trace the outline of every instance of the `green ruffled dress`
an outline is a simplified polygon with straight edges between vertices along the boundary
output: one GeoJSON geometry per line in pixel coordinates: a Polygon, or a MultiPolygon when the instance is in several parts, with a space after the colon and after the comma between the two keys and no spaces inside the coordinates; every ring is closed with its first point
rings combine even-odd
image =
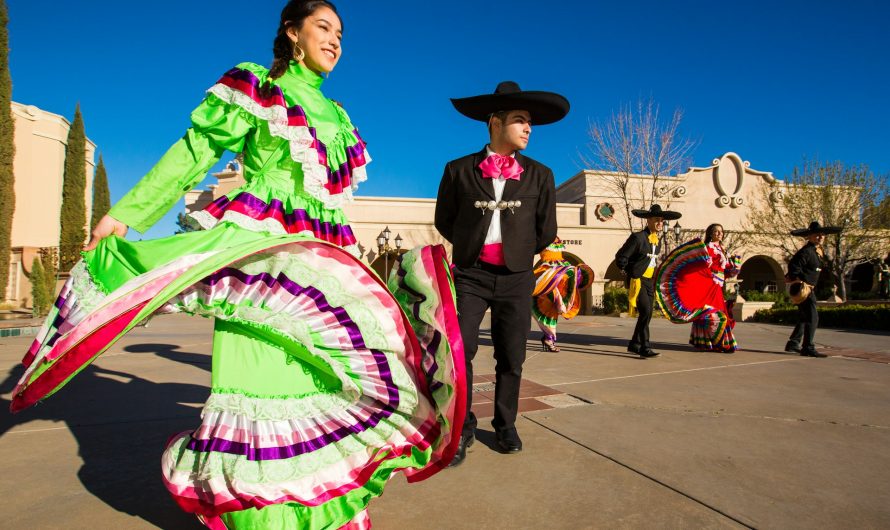
{"type": "Polygon", "coordinates": [[[343,109],[320,93],[321,76],[293,62],[279,79],[269,80],[266,68],[245,62],[226,73],[192,114],[192,127],[109,213],[138,231],[145,231],[199,181],[226,150],[243,154],[245,184],[192,215],[206,230],[135,243],[115,237],[106,238],[75,267],[52,313],[23,361],[28,369],[13,393],[12,411],[19,411],[52,394],[140,321],[157,313],[184,312],[215,318],[211,389],[199,429],[173,437],[162,458],[163,480],[177,503],[212,528],[368,528],[366,508],[395,470],[404,470],[411,480],[420,480],[447,466],[456,450],[464,413],[465,374],[448,266],[442,247],[424,247],[404,255],[386,284],[356,258],[356,240],[341,209],[364,176],[369,158],[363,141],[343,109]]]}

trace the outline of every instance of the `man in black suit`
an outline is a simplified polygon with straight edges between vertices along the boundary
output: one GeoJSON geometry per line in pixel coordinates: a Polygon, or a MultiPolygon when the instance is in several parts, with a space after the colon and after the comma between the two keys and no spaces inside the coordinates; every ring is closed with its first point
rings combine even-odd
{"type": "Polygon", "coordinates": [[[680,213],[661,209],[660,205],[654,203],[649,210],[633,209],[632,214],[637,217],[646,219],[647,226],[643,230],[632,233],[616,254],[616,264],[630,279],[629,293],[632,299],[635,295],[638,318],[633,335],[626,350],[645,358],[654,357],[660,354],[652,350],[650,343],[649,326],[652,317],[654,298],[654,286],[653,277],[662,246],[659,236],[661,235],[665,220],[675,220],[681,217],[680,213]]]}
{"type": "Polygon", "coordinates": [[[789,261],[786,279],[791,285],[789,292],[794,303],[798,305],[799,314],[798,321],[785,347],[785,351],[797,353],[803,356],[818,357],[826,357],[826,355],[816,350],[814,342],[815,331],[818,325],[818,316],[814,291],[822,269],[822,245],[827,234],[836,234],[841,231],[841,227],[824,227],[817,221],[812,221],[808,228],[792,230],[790,234],[806,238],[808,242],[789,261]]]}
{"type": "Polygon", "coordinates": [[[477,420],[472,411],[472,361],[477,351],[480,325],[487,309],[491,308],[491,331],[496,363],[495,401],[493,425],[499,449],[507,454],[521,451],[522,443],[515,427],[521,376],[530,321],[530,298],[534,285],[533,267],[534,256],[549,245],[556,236],[555,186],[552,171],[546,166],[519,153],[527,146],[532,126],[556,122],[567,114],[570,105],[563,96],[547,92],[522,91],[516,83],[507,81],[499,84],[494,94],[451,100],[456,109],[467,117],[487,123],[490,141],[481,151],[452,161],[446,165],[439,189],[435,214],[435,227],[453,246],[452,257],[459,323],[465,350],[467,381],[467,413],[458,450],[451,465],[457,465],[465,459],[467,447],[473,443],[477,420]]]}

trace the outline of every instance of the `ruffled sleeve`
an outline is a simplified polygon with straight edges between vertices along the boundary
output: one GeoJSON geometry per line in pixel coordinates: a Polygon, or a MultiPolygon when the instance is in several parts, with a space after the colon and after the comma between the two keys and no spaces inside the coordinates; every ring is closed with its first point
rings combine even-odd
{"type": "Polygon", "coordinates": [[[174,144],[151,170],[109,211],[109,215],[140,232],[144,232],[157,222],[188,191],[203,180],[208,170],[218,161],[225,151],[241,152],[246,138],[257,125],[256,118],[235,104],[225,102],[213,93],[208,93],[205,99],[191,114],[192,125],[181,139],[174,144]]]}

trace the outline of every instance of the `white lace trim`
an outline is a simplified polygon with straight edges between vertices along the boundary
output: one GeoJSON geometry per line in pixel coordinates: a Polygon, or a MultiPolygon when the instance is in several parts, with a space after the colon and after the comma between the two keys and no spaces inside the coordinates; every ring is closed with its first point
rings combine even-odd
{"type": "Polygon", "coordinates": [[[83,260],[79,260],[70,272],[71,284],[71,290],[75,295],[78,302],[86,313],[91,313],[95,307],[99,306],[106,295],[94,282],[83,260]]]}
{"type": "Polygon", "coordinates": [[[285,139],[289,142],[291,158],[301,165],[304,175],[304,190],[329,208],[339,208],[353,200],[353,193],[361,182],[367,180],[365,165],[372,160],[365,148],[364,152],[365,164],[352,169],[351,185],[338,194],[331,194],[324,186],[328,183],[327,167],[319,162],[319,153],[313,146],[314,140],[307,126],[288,126],[287,109],[281,105],[263,106],[246,94],[219,83],[207,90],[228,103],[237,105],[258,118],[266,121],[273,136],[285,139]]]}
{"type": "Polygon", "coordinates": [[[315,394],[302,397],[270,398],[251,397],[246,395],[227,392],[221,393],[211,393],[203,408],[203,415],[214,412],[226,413],[241,417],[255,422],[270,421],[287,421],[316,418],[349,409],[359,403],[359,396],[345,392],[341,392],[330,394],[315,394]]]}
{"type": "MultiPolygon", "coordinates": [[[[285,228],[277,219],[269,218],[259,220],[238,212],[232,211],[228,211],[224,212],[222,219],[218,219],[205,210],[201,210],[187,214],[198,223],[203,229],[208,230],[214,227],[221,221],[228,221],[242,228],[255,232],[265,232],[275,235],[289,235],[285,228]]],[[[340,247],[358,259],[361,259],[361,252],[357,243],[340,247]]],[[[299,235],[307,236],[318,239],[316,235],[310,230],[304,230],[294,234],[299,235]]]]}

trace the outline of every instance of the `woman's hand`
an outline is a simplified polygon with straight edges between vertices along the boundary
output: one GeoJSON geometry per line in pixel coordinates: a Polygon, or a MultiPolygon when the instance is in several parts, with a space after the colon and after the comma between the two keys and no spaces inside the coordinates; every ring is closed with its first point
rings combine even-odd
{"type": "Polygon", "coordinates": [[[93,250],[98,244],[100,240],[111,235],[116,235],[120,237],[124,237],[128,230],[128,226],[106,214],[97,224],[91,233],[91,238],[83,250],[88,251],[93,250]]]}

